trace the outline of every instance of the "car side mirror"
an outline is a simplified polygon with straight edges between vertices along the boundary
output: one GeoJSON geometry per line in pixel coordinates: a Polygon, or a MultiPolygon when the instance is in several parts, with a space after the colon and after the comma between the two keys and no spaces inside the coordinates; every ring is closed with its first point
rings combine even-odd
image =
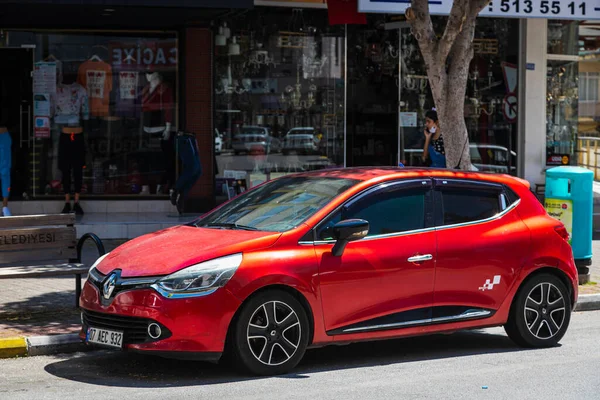
{"type": "Polygon", "coordinates": [[[332,250],[332,254],[337,257],[341,257],[345,249],[346,245],[350,242],[362,239],[367,236],[369,229],[369,222],[361,219],[351,219],[338,222],[337,224],[333,226],[333,237],[337,240],[332,250]]]}

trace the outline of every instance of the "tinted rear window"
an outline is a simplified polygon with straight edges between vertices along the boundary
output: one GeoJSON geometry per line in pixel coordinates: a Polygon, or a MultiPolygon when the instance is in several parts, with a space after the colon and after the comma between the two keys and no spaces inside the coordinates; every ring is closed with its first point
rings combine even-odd
{"type": "Polygon", "coordinates": [[[497,215],[500,211],[500,206],[498,193],[491,191],[481,191],[473,190],[463,191],[445,190],[442,192],[443,206],[443,225],[449,225],[472,222],[489,218],[497,215]]]}

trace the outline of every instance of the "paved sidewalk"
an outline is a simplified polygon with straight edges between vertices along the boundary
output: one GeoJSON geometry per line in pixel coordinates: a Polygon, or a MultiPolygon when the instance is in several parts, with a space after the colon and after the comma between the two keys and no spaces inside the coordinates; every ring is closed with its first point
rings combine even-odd
{"type": "MultiPolygon", "coordinates": [[[[75,301],[75,281],[73,277],[58,278],[22,279],[0,280],[0,339],[10,337],[22,336],[29,337],[79,332],[80,326],[80,312],[74,307],[75,301]]],[[[580,285],[580,295],[600,293],[600,240],[595,240],[594,245],[594,254],[597,255],[591,268],[592,274],[591,281],[598,284],[580,285]]],[[[83,260],[87,265],[91,266],[97,256],[90,243],[88,247],[84,249],[83,260]]],[[[125,241],[104,241],[107,252],[110,251],[125,241]]]]}
{"type": "MultiPolygon", "coordinates": [[[[0,338],[20,336],[28,337],[79,332],[80,325],[80,312],[75,307],[75,277],[67,277],[0,280],[0,338]]],[[[91,241],[87,241],[82,253],[83,264],[91,266],[98,256],[97,252],[91,241]]],[[[123,240],[105,240],[104,244],[107,252],[112,250],[125,241],[123,240]]],[[[82,277],[82,286],[86,278],[82,277]]]]}

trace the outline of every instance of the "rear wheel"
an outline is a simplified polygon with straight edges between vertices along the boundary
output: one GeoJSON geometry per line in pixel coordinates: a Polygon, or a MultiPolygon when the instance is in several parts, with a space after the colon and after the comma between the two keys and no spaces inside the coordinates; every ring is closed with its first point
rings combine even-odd
{"type": "Polygon", "coordinates": [[[571,307],[569,292],[562,281],[554,275],[548,274],[540,274],[534,276],[523,285],[515,298],[505,330],[510,338],[516,343],[525,347],[551,347],[557,345],[566,332],[570,321],[571,307]]]}
{"type": "Polygon", "coordinates": [[[233,332],[230,350],[237,365],[249,372],[259,375],[274,375],[286,373],[295,367],[301,360],[308,344],[309,325],[308,318],[304,309],[298,300],[288,293],[280,290],[270,290],[259,294],[248,301],[244,306],[233,327],[233,332]]]}

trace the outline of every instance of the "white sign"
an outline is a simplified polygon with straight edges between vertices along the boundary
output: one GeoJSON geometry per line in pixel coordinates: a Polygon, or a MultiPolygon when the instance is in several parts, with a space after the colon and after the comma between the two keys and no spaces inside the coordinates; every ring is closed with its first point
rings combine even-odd
{"type": "Polygon", "coordinates": [[[123,100],[132,100],[137,98],[138,94],[138,72],[130,71],[124,71],[119,73],[119,88],[120,98],[123,100]]]}
{"type": "MultiPolygon", "coordinates": [[[[528,18],[541,18],[571,20],[600,20],[600,2],[596,0],[493,0],[478,14],[483,17],[528,18]]],[[[376,13],[390,13],[403,14],[407,8],[411,6],[411,0],[358,0],[358,8],[359,12],[376,13]]],[[[429,10],[432,15],[449,15],[453,4],[453,0],[429,0],[429,10]]]]}
{"type": "Polygon", "coordinates": [[[50,116],[50,94],[36,93],[34,96],[34,116],[50,116]]]}
{"type": "Polygon", "coordinates": [[[104,99],[104,92],[106,77],[106,72],[99,70],[87,70],[86,74],[87,78],[86,82],[87,88],[86,88],[90,98],[104,99]]]}
{"type": "Polygon", "coordinates": [[[400,126],[403,127],[416,127],[417,125],[417,113],[415,112],[400,112],[400,126]]]}
{"type": "Polygon", "coordinates": [[[38,62],[35,63],[33,79],[33,89],[34,93],[45,93],[52,94],[56,93],[57,67],[56,62],[38,62]]]}

